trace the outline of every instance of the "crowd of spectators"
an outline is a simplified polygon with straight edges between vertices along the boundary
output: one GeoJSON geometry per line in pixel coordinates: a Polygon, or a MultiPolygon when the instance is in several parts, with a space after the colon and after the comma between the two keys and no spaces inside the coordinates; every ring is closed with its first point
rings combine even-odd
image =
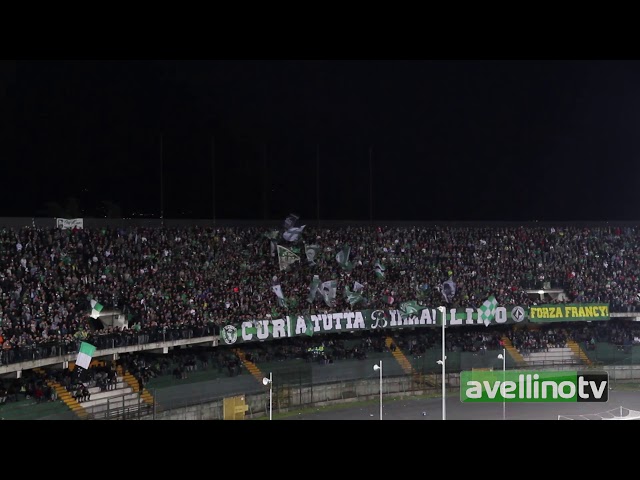
{"type": "MultiPolygon", "coordinates": [[[[364,308],[389,308],[411,299],[436,307],[444,302],[439,287],[451,276],[457,288],[450,307],[477,307],[490,295],[495,295],[500,304],[526,306],[536,302],[526,291],[547,285],[563,289],[569,302],[607,302],[612,312],[637,312],[640,306],[640,229],[636,227],[491,227],[481,228],[436,226],[395,228],[353,227],[305,229],[299,242],[288,242],[280,236],[278,242],[298,251],[301,259],[282,272],[264,227],[115,228],[79,229],[29,228],[0,230],[0,344],[3,364],[77,351],[79,341],[89,339],[100,348],[217,334],[222,324],[281,316],[285,313],[346,311],[364,308]],[[90,322],[90,299],[126,315],[129,329],[105,328],[90,322]],[[311,303],[306,302],[313,275],[338,282],[336,301],[328,307],[319,294],[311,303]],[[363,285],[364,303],[350,305],[342,293],[357,282],[363,285]],[[336,253],[345,245],[351,246],[352,271],[344,270],[336,260],[336,253]],[[286,306],[280,306],[271,288],[275,277],[287,299],[286,306]],[[322,249],[311,264],[306,258],[304,244],[317,244],[322,249]],[[382,278],[377,278],[373,264],[378,260],[386,267],[382,278]]],[[[463,349],[478,342],[468,338],[463,349]]]]}

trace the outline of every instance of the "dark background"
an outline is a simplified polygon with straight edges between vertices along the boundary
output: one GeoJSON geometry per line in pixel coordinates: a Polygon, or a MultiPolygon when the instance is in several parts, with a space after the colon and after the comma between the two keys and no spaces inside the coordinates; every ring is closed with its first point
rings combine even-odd
{"type": "Polygon", "coordinates": [[[159,218],[163,204],[164,218],[212,218],[214,211],[217,219],[281,219],[291,212],[312,220],[319,214],[322,219],[389,220],[637,220],[640,147],[640,62],[633,60],[474,60],[326,60],[241,60],[51,61],[0,61],[0,216],[114,216],[159,218]]]}

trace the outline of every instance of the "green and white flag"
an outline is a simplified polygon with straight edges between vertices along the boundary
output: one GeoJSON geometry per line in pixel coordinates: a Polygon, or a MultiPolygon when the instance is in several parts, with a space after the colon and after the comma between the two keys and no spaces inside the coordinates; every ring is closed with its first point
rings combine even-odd
{"type": "Polygon", "coordinates": [[[374,268],[375,274],[377,278],[384,278],[385,266],[381,264],[379,260],[375,260],[377,261],[374,264],[374,268]]]}
{"type": "Polygon", "coordinates": [[[418,305],[417,301],[408,301],[400,303],[399,307],[401,316],[405,317],[413,315],[416,315],[425,308],[418,305]]]}
{"type": "Polygon", "coordinates": [[[314,275],[312,280],[310,286],[309,285],[310,292],[307,298],[307,302],[312,303],[313,303],[316,297],[320,283],[321,283],[320,279],[318,275],[314,275]]]}
{"type": "Polygon", "coordinates": [[[76,365],[81,367],[85,369],[88,369],[92,358],[96,348],[95,346],[86,342],[81,342],[80,349],[76,361],[76,365]]]}
{"type": "Polygon", "coordinates": [[[495,316],[496,309],[498,305],[497,301],[493,295],[483,302],[483,303],[479,308],[478,319],[483,321],[484,325],[488,327],[493,320],[495,316]]]}
{"type": "Polygon", "coordinates": [[[351,306],[363,301],[364,300],[362,295],[361,294],[357,292],[353,292],[349,290],[348,286],[345,285],[345,298],[351,306]]]}
{"type": "Polygon", "coordinates": [[[288,270],[289,266],[296,262],[300,262],[300,256],[291,250],[278,244],[277,248],[279,264],[280,270],[288,270]]]}
{"type": "Polygon", "coordinates": [[[92,318],[97,319],[100,315],[100,313],[103,309],[103,305],[102,305],[95,300],[91,300],[90,303],[91,303],[92,311],[90,315],[92,318]]]}
{"type": "Polygon", "coordinates": [[[341,267],[349,271],[353,269],[353,264],[349,260],[350,253],[351,247],[345,244],[340,251],[336,254],[336,260],[341,267]]]}

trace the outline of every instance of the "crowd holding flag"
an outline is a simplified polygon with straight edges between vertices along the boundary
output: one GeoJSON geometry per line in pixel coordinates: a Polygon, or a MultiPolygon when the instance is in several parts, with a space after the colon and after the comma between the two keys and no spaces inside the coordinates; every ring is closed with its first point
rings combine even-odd
{"type": "Polygon", "coordinates": [[[318,275],[314,275],[312,280],[310,286],[309,285],[310,292],[307,298],[308,303],[313,303],[316,297],[321,282],[319,277],[318,275]]]}
{"type": "Polygon", "coordinates": [[[321,248],[318,244],[306,245],[305,243],[304,247],[307,260],[310,265],[316,265],[316,260],[321,249],[321,248]]]}
{"type": "Polygon", "coordinates": [[[451,276],[447,281],[443,282],[443,283],[440,289],[446,303],[451,303],[456,292],[456,283],[452,280],[451,276]]]}
{"type": "Polygon", "coordinates": [[[376,260],[374,264],[374,271],[377,278],[383,278],[385,273],[385,266],[379,261],[381,260],[376,260]]]}
{"type": "Polygon", "coordinates": [[[341,267],[350,272],[353,268],[353,263],[349,261],[350,254],[351,250],[351,247],[345,244],[340,251],[336,255],[336,260],[341,267]]]}
{"type": "Polygon", "coordinates": [[[279,231],[277,230],[271,230],[271,231],[264,234],[264,237],[267,238],[270,242],[270,253],[272,257],[274,257],[276,252],[277,240],[279,236],[279,231]]]}
{"type": "Polygon", "coordinates": [[[337,280],[332,280],[323,282],[321,287],[320,292],[327,306],[332,306],[335,300],[337,293],[337,280]]]}
{"type": "MultiPolygon", "coordinates": [[[[302,250],[309,266],[317,266],[323,247],[317,242],[320,237],[316,237],[314,243],[299,242],[303,237],[305,225],[299,226],[300,217],[296,214],[290,213],[283,222],[284,231],[270,230],[262,235],[270,241],[271,257],[277,252],[279,271],[289,271],[296,262],[301,262],[302,250]],[[279,244],[279,238],[294,245],[287,246],[279,244]]],[[[319,295],[329,307],[334,306],[337,294],[338,280],[322,280],[319,275],[314,275],[309,284],[309,292],[306,299],[309,304],[313,304],[319,295]]],[[[354,280],[353,291],[345,284],[344,291],[344,297],[351,306],[359,304],[366,305],[369,301],[363,296],[364,284],[354,280]]],[[[355,266],[351,258],[352,247],[346,243],[336,249],[335,257],[336,261],[343,271],[350,273],[355,266]]],[[[451,303],[456,293],[456,284],[453,278],[453,272],[449,271],[449,278],[436,288],[442,295],[447,304],[451,303]]],[[[423,307],[416,300],[403,302],[398,306],[402,316],[417,315],[423,307]]],[[[276,296],[280,307],[289,307],[294,299],[286,299],[279,282],[274,281],[271,289],[276,296]]],[[[373,261],[373,271],[378,281],[385,281],[386,267],[382,262],[385,258],[378,258],[373,261]]],[[[426,282],[416,281],[412,286],[417,294],[416,298],[424,297],[429,288],[426,282]]],[[[387,290],[379,298],[387,304],[391,305],[395,303],[394,292],[387,290]]],[[[489,308],[487,316],[493,318],[489,308]]],[[[372,297],[376,297],[376,292],[371,292],[372,297]]],[[[358,260],[357,264],[362,265],[362,260],[358,260]]]]}
{"type": "Polygon", "coordinates": [[[416,315],[424,308],[419,305],[417,301],[408,301],[400,303],[399,308],[402,317],[416,315]]]}
{"type": "Polygon", "coordinates": [[[273,284],[271,287],[272,292],[276,295],[278,303],[279,306],[284,307],[286,304],[284,295],[279,281],[278,281],[277,277],[273,277],[273,284]]]}
{"type": "Polygon", "coordinates": [[[285,231],[296,226],[297,222],[298,221],[300,217],[296,214],[290,213],[285,219],[283,224],[285,231]]]}
{"type": "Polygon", "coordinates": [[[350,305],[353,306],[364,301],[364,298],[359,292],[351,291],[347,285],[345,285],[345,291],[344,289],[345,297],[345,298],[350,305]]]}
{"type": "Polygon", "coordinates": [[[305,227],[305,224],[298,228],[297,223],[300,217],[294,214],[290,214],[284,221],[284,231],[282,235],[285,240],[291,242],[297,242],[300,238],[305,227]]]}
{"type": "Polygon", "coordinates": [[[304,225],[300,227],[293,227],[287,230],[283,233],[283,238],[288,241],[291,242],[297,242],[300,238],[305,227],[305,225],[304,225]]]}

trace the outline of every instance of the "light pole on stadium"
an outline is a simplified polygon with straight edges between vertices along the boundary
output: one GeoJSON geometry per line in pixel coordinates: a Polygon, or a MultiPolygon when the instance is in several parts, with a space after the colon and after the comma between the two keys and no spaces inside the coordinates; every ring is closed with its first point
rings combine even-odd
{"type": "Polygon", "coordinates": [[[270,372],[268,378],[266,377],[263,378],[263,382],[264,386],[269,385],[269,420],[272,420],[272,389],[273,391],[272,384],[272,372],[270,372]]]}
{"type": "MultiPolygon", "coordinates": [[[[504,385],[506,374],[506,350],[507,349],[503,348],[503,353],[498,355],[497,358],[502,360],[503,368],[503,383],[504,385]]],[[[506,420],[506,401],[503,395],[503,420],[506,420]]]]}
{"type": "Polygon", "coordinates": [[[445,346],[445,330],[446,316],[445,312],[446,310],[444,306],[438,307],[438,309],[441,313],[442,335],[442,359],[436,362],[442,366],[442,420],[446,420],[446,383],[445,378],[446,372],[445,361],[446,363],[445,346]]]}
{"type": "Polygon", "coordinates": [[[379,376],[380,380],[379,381],[380,385],[379,385],[380,407],[380,420],[384,419],[383,418],[383,388],[382,377],[383,373],[382,366],[382,360],[380,360],[379,363],[374,365],[373,368],[374,371],[379,371],[379,376]]]}

